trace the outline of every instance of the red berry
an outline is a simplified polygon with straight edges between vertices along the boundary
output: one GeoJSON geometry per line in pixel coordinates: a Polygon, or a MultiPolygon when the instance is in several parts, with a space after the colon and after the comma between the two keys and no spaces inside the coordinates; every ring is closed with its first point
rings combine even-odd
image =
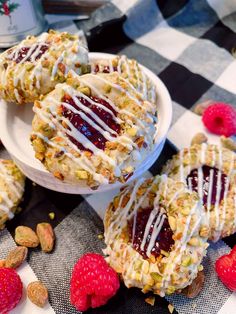
{"type": "Polygon", "coordinates": [[[223,103],[215,103],[207,107],[207,108],[204,112],[202,118],[202,120],[206,128],[211,132],[218,135],[223,135],[227,137],[231,136],[235,134],[236,134],[236,110],[231,106],[227,104],[223,103]]]}
{"type": "Polygon", "coordinates": [[[20,300],[22,296],[22,288],[23,288],[21,280],[19,276],[14,269],[8,268],[0,268],[0,312],[1,314],[5,314],[14,309],[20,300]]]}
{"type": "Polygon", "coordinates": [[[235,246],[230,253],[222,256],[216,261],[215,266],[216,271],[219,277],[226,287],[232,291],[236,291],[236,246],[235,246]]]}
{"type": "Polygon", "coordinates": [[[77,262],[74,267],[72,274],[70,290],[70,295],[71,303],[75,306],[77,310],[82,311],[86,311],[90,307],[95,308],[103,305],[107,303],[110,298],[115,295],[120,285],[118,276],[116,272],[110,267],[102,256],[98,254],[93,253],[89,253],[82,256],[77,262]]]}

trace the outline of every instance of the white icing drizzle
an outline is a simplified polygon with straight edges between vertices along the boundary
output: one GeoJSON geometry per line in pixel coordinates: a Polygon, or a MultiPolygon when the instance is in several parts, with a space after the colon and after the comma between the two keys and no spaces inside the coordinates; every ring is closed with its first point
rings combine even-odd
{"type": "Polygon", "coordinates": [[[59,63],[61,63],[63,61],[65,53],[65,51],[63,51],[63,52],[56,61],[53,67],[51,75],[51,77],[53,80],[57,72],[59,63]]]}
{"type": "Polygon", "coordinates": [[[21,100],[21,98],[19,94],[17,89],[15,88],[14,90],[14,94],[18,102],[22,101],[21,100]]]}
{"type": "MultiPolygon", "coordinates": [[[[147,241],[147,238],[149,234],[151,226],[152,225],[155,218],[158,213],[159,205],[159,203],[155,208],[155,205],[149,216],[149,218],[146,225],[144,233],[143,239],[141,243],[141,247],[140,245],[141,250],[144,250],[145,245],[147,241]]],[[[133,226],[136,227],[136,225],[133,226]]],[[[135,232],[134,233],[135,235],[135,232]]]]}
{"type": "MultiPolygon", "coordinates": [[[[6,166],[1,162],[0,163],[0,176],[2,179],[4,183],[14,196],[15,197],[19,199],[22,195],[23,191],[23,187],[19,182],[15,181],[11,175],[10,175],[8,170],[6,166]]],[[[6,191],[0,190],[0,196],[2,200],[0,204],[0,209],[4,211],[8,216],[9,219],[13,219],[14,215],[11,211],[11,210],[14,205],[13,201],[10,199],[8,194],[6,191]]]]}
{"type": "Polygon", "coordinates": [[[124,65],[125,66],[128,77],[130,76],[130,71],[131,71],[128,60],[126,56],[122,55],[119,59],[117,67],[117,70],[119,74],[122,74],[123,70],[122,69],[122,65],[124,65]]]}
{"type": "Polygon", "coordinates": [[[173,196],[169,201],[167,204],[167,206],[171,206],[169,205],[174,202],[178,197],[180,193],[184,190],[184,189],[183,185],[180,189],[175,192],[173,196]]]}
{"type": "Polygon", "coordinates": [[[219,170],[217,178],[216,195],[216,200],[214,208],[216,221],[216,230],[218,230],[220,222],[219,217],[220,219],[219,212],[219,208],[220,196],[222,187],[221,183],[222,169],[222,150],[220,146],[218,151],[219,161],[219,170]]]}
{"type": "Polygon", "coordinates": [[[184,169],[183,162],[183,155],[184,151],[182,150],[180,150],[179,155],[179,164],[180,162],[179,170],[179,180],[184,183],[185,183],[184,169]]]}
{"type": "Polygon", "coordinates": [[[207,220],[209,224],[210,221],[210,213],[211,205],[212,197],[213,181],[213,177],[214,173],[213,169],[210,170],[209,181],[208,189],[207,204],[207,220]]]}
{"type": "MultiPolygon", "coordinates": [[[[231,160],[228,174],[226,178],[225,187],[225,189],[223,197],[224,203],[223,202],[222,214],[222,218],[220,226],[220,230],[222,230],[224,229],[226,214],[227,196],[228,194],[230,182],[230,178],[232,174],[234,166],[234,155],[232,152],[231,156],[231,160]]],[[[235,206],[235,212],[236,210],[236,204],[234,204],[235,206]]],[[[234,211],[234,218],[236,214],[234,211]]],[[[236,219],[235,217],[234,219],[236,219]]]]}
{"type": "MultiPolygon", "coordinates": [[[[139,71],[141,72],[142,78],[142,94],[144,98],[144,99],[148,99],[147,83],[147,77],[143,70],[139,71]]],[[[151,100],[154,104],[155,100],[155,98],[154,100],[155,96],[154,98],[152,94],[151,99],[151,100]]],[[[155,88],[156,87],[152,86],[152,92],[154,91],[155,94],[155,88]]]]}
{"type": "Polygon", "coordinates": [[[162,207],[159,211],[158,215],[156,219],[156,221],[154,225],[152,234],[147,248],[147,252],[146,253],[149,258],[151,255],[151,251],[153,248],[155,244],[157,238],[162,228],[164,221],[166,218],[165,212],[163,208],[162,207]]]}
{"type": "Polygon", "coordinates": [[[135,75],[137,79],[137,90],[140,92],[142,92],[142,84],[141,86],[140,81],[139,68],[137,62],[134,62],[135,75]]]}
{"type": "Polygon", "coordinates": [[[234,213],[234,227],[236,227],[236,186],[234,189],[234,210],[235,208],[234,213]]]}
{"type": "Polygon", "coordinates": [[[130,210],[135,201],[136,197],[136,194],[139,188],[143,183],[145,178],[141,178],[136,182],[130,195],[130,196],[129,200],[124,208],[120,211],[121,206],[123,199],[126,195],[125,192],[130,192],[130,190],[129,189],[125,190],[121,196],[118,206],[117,211],[117,216],[110,225],[106,231],[105,235],[106,239],[108,245],[113,242],[113,241],[121,232],[123,228],[127,223],[129,217],[131,218],[136,212],[141,204],[141,202],[136,203],[131,213],[129,213],[130,210]]]}
{"type": "Polygon", "coordinates": [[[189,177],[188,180],[188,187],[191,192],[192,190],[192,178],[189,177]]]}
{"type": "Polygon", "coordinates": [[[109,69],[110,73],[114,72],[114,69],[112,64],[112,60],[110,58],[109,60],[109,69]]]}

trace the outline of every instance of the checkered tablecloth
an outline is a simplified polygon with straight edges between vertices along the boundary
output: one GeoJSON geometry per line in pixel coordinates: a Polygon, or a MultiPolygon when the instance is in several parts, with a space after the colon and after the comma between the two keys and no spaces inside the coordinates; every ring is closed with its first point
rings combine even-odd
{"type": "MultiPolygon", "coordinates": [[[[76,32],[80,29],[85,31],[90,51],[96,51],[125,54],[129,57],[134,58],[157,74],[166,85],[172,97],[174,113],[172,125],[168,135],[168,140],[160,157],[147,174],[147,176],[158,173],[163,163],[175,153],[177,149],[190,145],[191,137],[197,132],[206,132],[201,122],[201,118],[193,113],[192,109],[195,104],[210,99],[230,103],[236,106],[236,78],[236,61],[231,54],[232,48],[236,46],[236,0],[230,0],[129,0],[115,0],[96,11],[89,20],[83,21],[67,19],[62,21],[58,18],[47,16],[51,28],[76,32]]],[[[23,211],[8,224],[6,229],[0,232],[0,260],[15,245],[12,236],[17,225],[26,225],[34,228],[38,222],[49,221],[48,212],[55,212],[55,220],[51,221],[56,234],[56,248],[51,254],[42,253],[39,249],[30,252],[28,261],[18,269],[25,286],[37,278],[44,282],[49,291],[50,303],[45,309],[36,308],[24,296],[21,302],[12,313],[19,314],[34,314],[47,313],[68,314],[77,313],[69,301],[69,282],[73,265],[82,254],[89,251],[101,253],[104,244],[97,236],[103,232],[102,218],[107,205],[117,191],[85,196],[67,195],[47,190],[28,181],[23,206],[23,211]]],[[[167,298],[157,298],[154,308],[144,302],[145,296],[136,289],[127,289],[122,286],[117,295],[105,306],[99,309],[89,311],[89,313],[136,313],[169,313],[168,306],[170,301],[175,307],[175,313],[186,314],[194,313],[199,314],[236,314],[236,294],[226,289],[218,279],[214,271],[214,261],[236,243],[236,237],[232,236],[211,246],[204,261],[206,278],[206,282],[202,292],[195,300],[189,300],[180,295],[167,298]]],[[[210,141],[214,143],[219,142],[219,138],[208,134],[210,141]]],[[[6,156],[6,152],[2,149],[0,157],[6,156]]]]}

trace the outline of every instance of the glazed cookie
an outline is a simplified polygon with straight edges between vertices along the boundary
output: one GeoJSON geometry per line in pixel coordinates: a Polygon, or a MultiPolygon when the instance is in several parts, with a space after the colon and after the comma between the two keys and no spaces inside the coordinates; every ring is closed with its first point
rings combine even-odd
{"type": "Polygon", "coordinates": [[[105,227],[105,242],[107,246],[104,252],[110,265],[118,272],[128,288],[133,287],[141,288],[144,293],[151,291],[161,296],[181,291],[192,282],[202,268],[201,263],[207,247],[207,230],[202,212],[203,208],[197,194],[188,190],[183,183],[174,181],[163,175],[146,180],[141,179],[131,186],[124,188],[119,195],[115,197],[106,212],[104,223],[105,227]]]}
{"type": "Polygon", "coordinates": [[[47,33],[42,33],[39,37],[29,36],[18,45],[5,51],[0,56],[0,96],[7,101],[22,103],[32,102],[37,99],[41,94],[45,94],[51,91],[57,83],[65,81],[68,70],[73,69],[76,73],[81,74],[87,71],[88,56],[88,52],[78,35],[72,35],[65,32],[61,33],[53,31],[47,33]]]}
{"type": "Polygon", "coordinates": [[[175,180],[179,180],[188,185],[189,189],[197,192],[204,205],[206,216],[210,230],[209,239],[215,242],[222,238],[233,234],[236,230],[236,154],[229,150],[220,146],[203,144],[198,146],[197,144],[182,150],[168,162],[163,171],[165,173],[175,180]]]}
{"type": "Polygon", "coordinates": [[[157,98],[157,94],[155,85],[153,83],[147,76],[136,60],[132,59],[128,59],[126,56],[122,55],[123,56],[117,56],[112,59],[101,59],[95,60],[91,62],[91,69],[92,73],[106,73],[117,72],[124,78],[128,80],[135,87],[137,91],[141,93],[144,99],[156,104],[157,98]]]}
{"type": "Polygon", "coordinates": [[[116,73],[96,75],[90,74],[78,76],[71,72],[66,83],[57,85],[54,91],[44,97],[40,101],[36,101],[34,107],[35,116],[33,120],[33,131],[31,139],[37,157],[54,176],[66,182],[73,183],[84,183],[94,188],[101,184],[113,183],[118,180],[124,182],[132,175],[137,165],[141,163],[153,147],[156,121],[156,106],[142,99],[140,94],[136,92],[130,84],[116,73]]]}
{"type": "Polygon", "coordinates": [[[0,229],[3,229],[7,220],[13,218],[18,205],[22,198],[24,190],[25,181],[25,177],[13,162],[14,161],[0,159],[0,229]]]}

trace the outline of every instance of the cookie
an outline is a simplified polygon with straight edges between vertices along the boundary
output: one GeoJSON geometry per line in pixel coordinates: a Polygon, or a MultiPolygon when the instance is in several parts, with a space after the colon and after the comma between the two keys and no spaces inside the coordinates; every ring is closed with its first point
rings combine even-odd
{"type": "Polygon", "coordinates": [[[35,116],[33,120],[33,131],[31,139],[37,157],[54,176],[66,182],[74,184],[83,183],[91,187],[95,188],[102,184],[113,183],[117,181],[125,182],[153,149],[154,143],[154,136],[156,132],[157,114],[156,106],[142,99],[141,95],[132,88],[131,84],[119,76],[117,72],[99,75],[89,74],[78,76],[71,72],[68,76],[67,82],[56,86],[54,91],[43,97],[41,101],[36,101],[34,107],[35,116]]]}
{"type": "Polygon", "coordinates": [[[87,71],[88,57],[88,52],[78,35],[72,35],[65,32],[61,33],[53,31],[48,33],[44,33],[37,37],[29,36],[16,46],[7,50],[0,55],[0,97],[10,102],[16,102],[20,104],[31,102],[39,98],[40,94],[45,94],[51,91],[57,83],[65,81],[66,76],[69,70],[74,69],[76,73],[81,74],[87,71]]]}
{"type": "Polygon", "coordinates": [[[136,60],[132,59],[128,59],[126,56],[122,55],[123,56],[117,56],[112,59],[99,59],[91,61],[91,69],[92,73],[107,73],[118,72],[121,76],[129,81],[138,92],[142,94],[143,98],[153,103],[157,103],[157,93],[156,88],[153,82],[148,77],[145,73],[141,66],[140,66],[136,60]]]}
{"type": "Polygon", "coordinates": [[[7,220],[13,218],[16,211],[17,207],[21,200],[24,192],[25,178],[24,176],[14,163],[13,161],[0,159],[0,229],[3,229],[7,220]]]}
{"type": "Polygon", "coordinates": [[[206,216],[210,231],[209,239],[215,242],[222,238],[233,234],[236,230],[236,154],[228,149],[215,145],[208,145],[204,143],[200,145],[194,145],[188,148],[184,148],[167,163],[163,170],[167,175],[174,179],[183,182],[192,190],[197,192],[204,206],[206,216]]]}
{"type": "Polygon", "coordinates": [[[108,262],[119,274],[127,287],[139,287],[144,293],[151,291],[161,296],[178,292],[190,285],[202,268],[201,263],[207,247],[207,227],[202,213],[203,209],[197,193],[189,191],[183,183],[174,181],[163,175],[148,179],[141,179],[132,185],[125,188],[114,199],[108,208],[104,219],[105,231],[105,242],[107,246],[104,251],[108,262]]]}

